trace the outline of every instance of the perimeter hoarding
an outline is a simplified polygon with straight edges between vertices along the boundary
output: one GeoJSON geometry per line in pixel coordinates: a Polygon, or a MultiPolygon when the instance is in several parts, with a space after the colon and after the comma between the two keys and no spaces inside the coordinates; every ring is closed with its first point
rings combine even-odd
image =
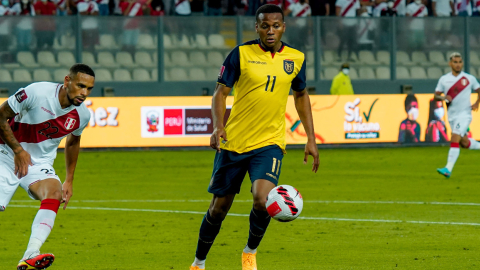
{"type": "MultiPolygon", "coordinates": [[[[82,147],[94,148],[101,147],[163,147],[186,146],[208,146],[210,135],[214,129],[210,111],[211,97],[112,97],[110,98],[90,98],[85,102],[92,116],[88,126],[82,136],[82,147]]],[[[317,143],[322,144],[402,142],[433,141],[444,141],[449,139],[451,131],[446,114],[442,115],[443,104],[430,101],[434,94],[417,94],[414,98],[400,95],[363,95],[341,96],[310,96],[312,107],[317,143]]],[[[305,144],[306,134],[297,114],[292,95],[287,102],[286,121],[287,144],[305,144]]],[[[474,112],[470,131],[475,139],[480,140],[480,117],[474,112]]],[[[228,97],[226,118],[228,118],[234,97],[228,97]]],[[[472,94],[472,104],[478,96],[472,94]]]]}

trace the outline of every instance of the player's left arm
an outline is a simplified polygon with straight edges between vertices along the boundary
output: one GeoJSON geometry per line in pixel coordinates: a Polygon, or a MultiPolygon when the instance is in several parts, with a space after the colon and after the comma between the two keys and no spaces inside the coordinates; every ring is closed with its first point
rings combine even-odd
{"type": "Polygon", "coordinates": [[[73,184],[74,174],[78,158],[80,147],[80,142],[81,136],[76,136],[70,133],[67,137],[65,147],[66,176],[65,182],[63,184],[63,191],[62,202],[65,202],[63,209],[65,210],[67,206],[69,201],[73,194],[73,184]]]}

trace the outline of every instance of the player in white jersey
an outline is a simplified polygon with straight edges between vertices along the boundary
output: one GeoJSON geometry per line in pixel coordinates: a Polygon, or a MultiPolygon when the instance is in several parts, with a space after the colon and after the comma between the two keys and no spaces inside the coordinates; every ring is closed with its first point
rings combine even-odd
{"type": "Polygon", "coordinates": [[[85,64],[75,64],[70,69],[69,73],[65,78],[63,84],[44,82],[34,83],[18,91],[0,106],[0,211],[4,211],[19,185],[26,190],[31,199],[41,200],[40,208],[33,222],[31,236],[25,253],[16,270],[44,269],[50,266],[55,258],[52,254],[40,254],[40,248],[46,240],[52,229],[57,212],[61,203],[65,202],[64,211],[72,195],[74,174],[80,147],[80,137],[90,118],[90,114],[83,102],[89,95],[94,85],[94,71],[85,64]],[[60,141],[65,137],[66,177],[63,185],[52,167],[60,141]]]}
{"type": "Polygon", "coordinates": [[[448,119],[452,130],[451,143],[446,167],[436,170],[441,174],[448,178],[450,177],[455,163],[460,153],[460,147],[477,150],[480,149],[480,143],[473,139],[467,137],[467,131],[472,119],[472,115],[471,111],[477,111],[480,103],[480,85],[475,77],[462,71],[463,67],[463,63],[462,56],[456,52],[451,54],[449,64],[451,68],[451,72],[441,77],[435,90],[435,100],[443,100],[447,103],[448,111],[448,119]],[[475,103],[472,106],[470,101],[472,90],[478,93],[479,95],[475,103]]]}

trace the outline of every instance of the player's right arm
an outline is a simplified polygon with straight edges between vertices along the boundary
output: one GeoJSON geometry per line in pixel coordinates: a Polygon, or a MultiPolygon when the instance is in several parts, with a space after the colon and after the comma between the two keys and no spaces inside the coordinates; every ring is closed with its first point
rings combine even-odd
{"type": "Polygon", "coordinates": [[[14,154],[15,173],[19,179],[27,175],[28,171],[28,166],[32,165],[30,154],[26,152],[15,137],[11,128],[8,122],[9,119],[13,119],[16,114],[12,109],[6,100],[0,107],[0,138],[13,150],[14,154]]]}
{"type": "Polygon", "coordinates": [[[445,88],[443,82],[442,82],[444,77],[441,77],[435,89],[434,100],[440,101],[444,101],[448,103],[452,101],[452,97],[448,95],[443,95],[445,92],[445,88]]]}
{"type": "Polygon", "coordinates": [[[226,109],[226,99],[230,93],[232,88],[221,84],[217,84],[212,100],[212,115],[214,127],[213,133],[210,139],[210,146],[220,152],[220,138],[223,138],[223,140],[227,141],[227,136],[224,125],[224,117],[226,109]]]}

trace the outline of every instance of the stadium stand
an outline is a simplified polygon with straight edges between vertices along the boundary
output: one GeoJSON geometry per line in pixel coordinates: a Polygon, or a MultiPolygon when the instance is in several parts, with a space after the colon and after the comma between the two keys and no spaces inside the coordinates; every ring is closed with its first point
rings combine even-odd
{"type": "Polygon", "coordinates": [[[116,69],[113,74],[113,79],[116,81],[131,81],[132,79],[131,75],[129,71],[125,69],[116,69]]]}
{"type": "Polygon", "coordinates": [[[72,65],[76,63],[75,58],[72,52],[68,51],[60,51],[57,56],[58,58],[58,63],[62,66],[70,68],[72,65]]]}
{"type": "Polygon", "coordinates": [[[111,52],[103,51],[101,52],[99,52],[97,56],[98,56],[98,62],[100,66],[110,68],[117,67],[117,63],[116,63],[113,55],[111,52]]]}
{"type": "Polygon", "coordinates": [[[0,81],[3,82],[12,82],[13,80],[11,75],[9,71],[8,70],[0,69],[0,81]]]}
{"type": "Polygon", "coordinates": [[[65,76],[69,73],[69,70],[67,69],[55,69],[53,73],[53,77],[54,81],[61,83],[65,82],[64,81],[65,76]]]}
{"type": "Polygon", "coordinates": [[[117,52],[116,55],[116,62],[123,67],[130,68],[138,67],[138,63],[134,63],[133,60],[132,55],[128,52],[117,52]]]}
{"type": "Polygon", "coordinates": [[[95,80],[101,82],[107,82],[112,81],[112,76],[109,70],[105,69],[96,69],[95,72],[95,80]]]}
{"type": "Polygon", "coordinates": [[[396,78],[399,79],[410,79],[410,74],[407,68],[405,67],[396,67],[396,78]]]}
{"type": "Polygon", "coordinates": [[[13,71],[13,81],[18,82],[30,82],[32,81],[32,77],[29,71],[25,69],[17,69],[13,71]]]}
{"type": "Polygon", "coordinates": [[[391,75],[390,68],[388,67],[378,67],[376,70],[377,79],[390,79],[391,75]]]}
{"type": "Polygon", "coordinates": [[[151,78],[149,73],[146,69],[142,69],[138,68],[133,70],[133,80],[136,81],[151,81],[151,78]]]}
{"type": "Polygon", "coordinates": [[[152,68],[157,66],[156,65],[153,60],[149,53],[144,51],[140,51],[142,52],[136,52],[135,55],[135,63],[140,66],[148,68],[152,68]]]}
{"type": "Polygon", "coordinates": [[[18,52],[17,55],[17,60],[21,65],[25,67],[32,68],[38,67],[40,66],[36,61],[32,53],[30,52],[26,52],[26,51],[24,52],[18,52]]]}

